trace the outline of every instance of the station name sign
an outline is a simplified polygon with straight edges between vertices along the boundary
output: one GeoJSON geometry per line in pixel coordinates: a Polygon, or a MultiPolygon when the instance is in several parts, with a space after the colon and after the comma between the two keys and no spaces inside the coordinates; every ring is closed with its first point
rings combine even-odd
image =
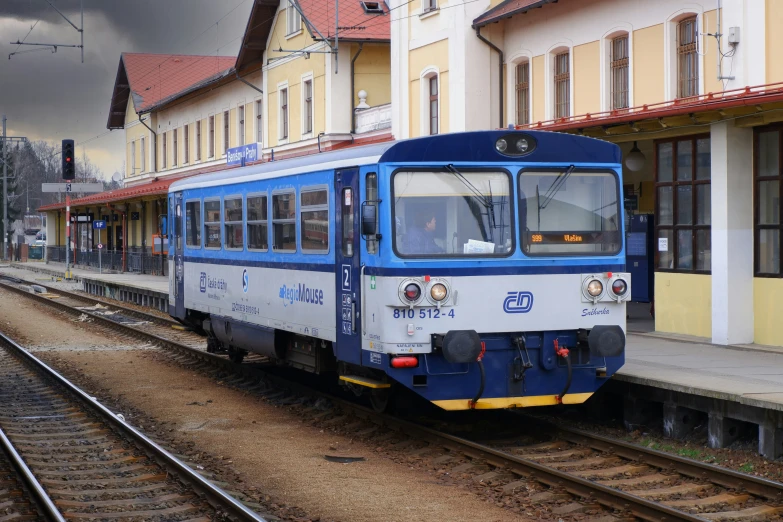
{"type": "Polygon", "coordinates": [[[247,163],[258,161],[261,157],[262,153],[262,147],[260,143],[253,143],[237,147],[228,149],[226,156],[227,165],[244,165],[247,163]]]}

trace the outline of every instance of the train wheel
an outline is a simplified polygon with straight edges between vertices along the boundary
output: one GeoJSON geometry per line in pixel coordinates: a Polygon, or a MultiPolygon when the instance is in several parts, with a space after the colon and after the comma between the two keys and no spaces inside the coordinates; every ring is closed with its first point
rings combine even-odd
{"type": "Polygon", "coordinates": [[[216,338],[208,337],[207,340],[207,352],[210,353],[215,353],[219,351],[220,349],[220,345],[216,338]]]}
{"type": "Polygon", "coordinates": [[[229,348],[228,352],[229,358],[234,363],[238,364],[242,363],[243,360],[246,354],[245,350],[240,350],[233,348],[229,348]]]}
{"type": "Polygon", "coordinates": [[[382,413],[386,411],[391,403],[392,393],[391,388],[384,388],[382,389],[372,389],[369,395],[370,401],[373,408],[376,412],[382,413]]]}

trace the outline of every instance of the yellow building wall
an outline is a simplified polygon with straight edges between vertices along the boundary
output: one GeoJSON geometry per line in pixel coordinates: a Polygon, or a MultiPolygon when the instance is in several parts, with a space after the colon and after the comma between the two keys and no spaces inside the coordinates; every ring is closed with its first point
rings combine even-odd
{"type": "MultiPolygon", "coordinates": [[[[704,79],[705,93],[715,93],[723,91],[722,82],[717,79],[716,68],[717,55],[718,53],[716,39],[704,36],[703,42],[705,47],[704,68],[703,75],[704,79]]],[[[717,30],[717,20],[718,10],[715,9],[704,13],[705,32],[711,34],[715,34],[717,30]]],[[[724,66],[731,62],[724,61],[724,66]]],[[[728,75],[728,71],[724,74],[728,75]]]]}
{"type": "MultiPolygon", "coordinates": [[[[359,104],[357,93],[361,90],[365,90],[368,95],[366,103],[371,106],[377,106],[391,103],[391,61],[389,45],[365,45],[355,63],[354,72],[354,106],[359,104]]],[[[354,57],[358,49],[358,44],[353,44],[350,55],[354,57]]]]}
{"type": "Polygon", "coordinates": [[[783,29],[783,3],[779,0],[766,0],[765,11],[766,9],[766,47],[765,51],[766,55],[766,83],[772,83],[783,82],[783,29]]]}
{"type": "Polygon", "coordinates": [[[232,148],[238,146],[238,142],[237,137],[238,133],[237,112],[237,108],[232,108],[229,112],[229,148],[232,148]]]}
{"type": "Polygon", "coordinates": [[[224,112],[220,110],[215,116],[215,154],[217,158],[225,154],[224,145],[224,112]]]}
{"type": "Polygon", "coordinates": [[[711,337],[711,275],[655,272],[655,331],[703,337],[711,337]]]}
{"type": "Polygon", "coordinates": [[[573,82],[574,96],[574,114],[583,114],[600,112],[601,104],[600,75],[600,43],[597,41],[573,47],[573,62],[574,78],[573,82]]]}
{"type": "Polygon", "coordinates": [[[433,66],[437,67],[441,77],[439,82],[440,88],[439,96],[440,110],[440,133],[447,133],[450,129],[448,125],[449,119],[447,100],[449,96],[447,80],[449,67],[448,38],[429,45],[418,48],[409,52],[409,74],[410,82],[409,105],[410,114],[409,121],[411,137],[421,136],[421,111],[427,109],[421,106],[421,87],[420,76],[427,67],[433,66]]]}
{"type": "Polygon", "coordinates": [[[634,105],[638,106],[646,104],[651,104],[665,101],[664,78],[664,24],[657,25],[634,31],[633,36],[633,51],[634,105]]]}
{"type": "MultiPolygon", "coordinates": [[[[280,140],[280,131],[278,125],[279,99],[278,83],[288,82],[288,143],[302,140],[302,75],[313,73],[313,137],[325,130],[326,92],[325,61],[331,56],[319,53],[310,55],[309,59],[301,56],[266,70],[267,100],[265,106],[268,113],[266,116],[268,124],[265,130],[264,147],[273,147],[278,145],[280,140]]],[[[299,49],[307,47],[313,43],[306,29],[296,36],[286,39],[286,11],[280,11],[275,21],[269,41],[280,42],[283,49],[299,49]]],[[[279,53],[269,48],[268,58],[291,56],[289,52],[279,53]]]]}
{"type": "Polygon", "coordinates": [[[141,144],[140,140],[142,136],[147,136],[149,130],[141,124],[135,124],[139,120],[132,101],[129,97],[129,101],[126,108],[126,126],[133,123],[134,125],[130,127],[126,127],[125,134],[126,143],[125,156],[125,176],[129,177],[140,174],[141,158],[141,154],[140,150],[141,144]],[[131,143],[136,140],[136,171],[132,172],[131,149],[131,143]]]}
{"type": "Polygon", "coordinates": [[[543,121],[545,118],[545,57],[543,55],[533,57],[532,62],[532,84],[533,92],[532,113],[530,119],[531,122],[543,121]]]}
{"type": "Polygon", "coordinates": [[[783,279],[767,278],[754,278],[754,342],[757,344],[779,346],[783,346],[783,331],[780,327],[780,319],[783,315],[783,301],[779,298],[783,290],[783,279]]]}
{"type": "Polygon", "coordinates": [[[244,120],[245,136],[244,143],[256,143],[255,132],[255,126],[256,122],[255,113],[255,102],[251,102],[244,105],[244,120]]]}

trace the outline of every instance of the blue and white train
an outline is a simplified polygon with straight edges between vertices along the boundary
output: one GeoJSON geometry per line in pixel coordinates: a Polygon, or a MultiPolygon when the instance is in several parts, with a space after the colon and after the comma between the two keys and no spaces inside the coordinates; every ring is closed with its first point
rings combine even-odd
{"type": "Polygon", "coordinates": [[[560,133],[501,130],[440,135],[342,150],[193,177],[172,183],[169,196],[170,315],[208,335],[210,351],[226,350],[236,363],[250,351],[262,354],[282,364],[317,373],[333,372],[342,384],[369,394],[375,408],[383,409],[395,387],[405,387],[444,409],[501,408],[583,403],[624,363],[626,303],[631,293],[629,274],[625,273],[620,150],[616,144],[560,133]]]}

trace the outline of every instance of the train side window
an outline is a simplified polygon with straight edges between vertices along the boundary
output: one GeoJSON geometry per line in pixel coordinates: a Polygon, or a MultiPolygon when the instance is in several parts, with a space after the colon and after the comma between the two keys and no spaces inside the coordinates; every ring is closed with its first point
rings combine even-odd
{"type": "Polygon", "coordinates": [[[248,250],[257,251],[268,251],[268,225],[267,220],[268,216],[266,195],[260,195],[256,196],[247,196],[247,234],[248,250]]]}
{"type": "Polygon", "coordinates": [[[186,201],[186,214],[185,218],[186,238],[186,245],[191,248],[201,248],[201,200],[186,201]]]}
{"type": "Polygon", "coordinates": [[[273,252],[290,253],[296,252],[296,199],[294,191],[288,191],[277,193],[272,195],[273,247],[273,252]]]}
{"type": "Polygon", "coordinates": [[[354,246],[354,205],[353,190],[349,187],[343,188],[341,196],[342,228],[342,252],[345,257],[352,257],[354,246]]]}
{"type": "Polygon", "coordinates": [[[301,245],[303,253],[329,253],[329,217],[328,190],[324,187],[303,187],[300,193],[301,245]]]}
{"type": "MultiPolygon", "coordinates": [[[[366,174],[365,202],[370,202],[377,202],[378,198],[378,187],[377,174],[373,172],[366,174]]],[[[373,254],[377,253],[378,243],[377,239],[375,237],[371,238],[366,238],[366,246],[368,254],[373,254]]],[[[376,203],[376,223],[377,221],[378,208],[376,203]]]]}
{"type": "Polygon", "coordinates": [[[243,201],[241,196],[224,197],[224,220],[225,242],[225,248],[229,250],[242,250],[244,245],[243,236],[243,201]]]}
{"type": "Polygon", "coordinates": [[[214,200],[204,200],[204,230],[205,248],[212,249],[220,249],[221,245],[220,202],[219,198],[214,200]]]}

